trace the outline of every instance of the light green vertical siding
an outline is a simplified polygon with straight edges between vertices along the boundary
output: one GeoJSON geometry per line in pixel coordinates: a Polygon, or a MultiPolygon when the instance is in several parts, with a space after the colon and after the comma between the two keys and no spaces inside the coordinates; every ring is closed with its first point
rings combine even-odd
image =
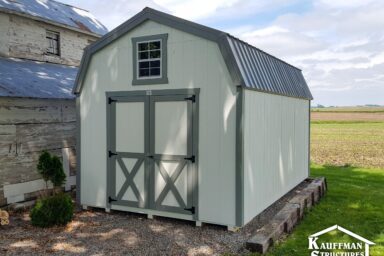
{"type": "Polygon", "coordinates": [[[308,142],[309,108],[308,100],[287,97],[248,90],[244,90],[245,95],[244,102],[244,223],[246,223],[306,178],[308,174],[308,142]]]}
{"type": "Polygon", "coordinates": [[[106,185],[106,113],[105,91],[157,90],[187,88],[200,88],[199,131],[199,164],[198,168],[199,182],[199,219],[203,221],[227,225],[235,225],[235,110],[236,88],[233,84],[217,44],[212,42],[151,21],[147,21],[124,36],[93,55],[85,80],[83,89],[80,97],[81,107],[81,203],[90,206],[105,207],[106,185]],[[158,85],[132,86],[132,51],[131,38],[136,36],[168,33],[168,84],[158,85]]]}

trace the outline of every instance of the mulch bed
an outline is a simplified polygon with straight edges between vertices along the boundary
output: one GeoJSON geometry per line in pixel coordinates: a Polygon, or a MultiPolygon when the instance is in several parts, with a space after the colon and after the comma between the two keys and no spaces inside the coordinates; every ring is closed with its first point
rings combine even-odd
{"type": "Polygon", "coordinates": [[[85,255],[214,255],[226,253],[231,254],[244,254],[248,253],[243,244],[259,229],[264,225],[295,195],[306,186],[306,180],[271,206],[237,232],[227,231],[226,227],[205,224],[201,227],[195,227],[193,222],[157,217],[153,220],[147,219],[145,215],[114,211],[108,214],[101,210],[94,209],[86,211],[76,212],[73,221],[64,227],[42,228],[33,227],[30,223],[29,212],[11,213],[10,225],[0,227],[0,255],[76,255],[80,254],[85,255]]]}

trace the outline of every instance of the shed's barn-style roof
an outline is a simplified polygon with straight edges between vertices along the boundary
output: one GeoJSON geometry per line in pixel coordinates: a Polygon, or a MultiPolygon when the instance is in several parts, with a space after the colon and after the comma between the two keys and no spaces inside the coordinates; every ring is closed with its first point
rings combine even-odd
{"type": "Polygon", "coordinates": [[[73,92],[76,94],[80,93],[86,71],[93,54],[147,20],[151,20],[198,36],[213,41],[217,43],[220,49],[232,78],[235,84],[241,86],[264,92],[306,99],[312,99],[312,96],[303,76],[301,70],[269,54],[234,37],[227,33],[192,22],[146,7],[139,13],[101,38],[91,46],[86,48],[75,84],[73,92]]]}
{"type": "Polygon", "coordinates": [[[62,65],[11,58],[0,58],[0,97],[22,97],[35,98],[58,99],[71,99],[75,97],[71,92],[73,87],[78,68],[62,65]]]}
{"type": "Polygon", "coordinates": [[[0,11],[20,13],[42,19],[46,21],[65,25],[85,32],[88,32],[99,35],[103,35],[108,32],[107,28],[98,21],[92,14],[85,10],[65,4],[51,0],[0,0],[0,11]]]}

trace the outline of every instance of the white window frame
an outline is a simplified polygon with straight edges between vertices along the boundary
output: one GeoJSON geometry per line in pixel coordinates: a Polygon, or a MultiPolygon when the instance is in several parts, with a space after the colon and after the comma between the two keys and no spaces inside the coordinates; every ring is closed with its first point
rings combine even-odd
{"type": "MultiPolygon", "coordinates": [[[[160,34],[148,35],[137,37],[131,37],[132,45],[132,64],[131,68],[132,72],[132,86],[141,85],[149,85],[164,84],[168,84],[168,52],[167,48],[168,34],[164,33],[165,34],[160,34]],[[141,60],[139,62],[139,53],[144,52],[139,50],[139,43],[149,43],[151,42],[160,42],[160,58],[156,58],[141,60]],[[147,76],[139,76],[139,64],[145,61],[160,61],[159,71],[160,71],[159,75],[147,76]]],[[[148,48],[148,53],[152,52],[148,48]]]]}
{"type": "MultiPolygon", "coordinates": [[[[140,80],[147,79],[151,79],[162,78],[162,61],[163,55],[162,48],[163,40],[161,39],[156,39],[152,40],[140,41],[136,43],[136,69],[136,79],[140,80]],[[158,76],[150,76],[152,75],[146,76],[141,76],[141,78],[139,72],[140,74],[139,63],[142,62],[146,62],[157,61],[159,60],[160,62],[160,67],[159,65],[160,71],[158,76]],[[139,48],[139,44],[146,43],[156,42],[159,41],[160,43],[160,47],[159,49],[151,50],[149,49],[144,51],[140,51],[139,48]],[[153,51],[160,51],[160,58],[150,58],[150,52],[153,51]],[[149,52],[148,59],[144,59],[140,60],[139,57],[139,53],[141,53],[142,52],[149,52]]],[[[150,72],[150,66],[148,69],[149,69],[150,72]]]]}

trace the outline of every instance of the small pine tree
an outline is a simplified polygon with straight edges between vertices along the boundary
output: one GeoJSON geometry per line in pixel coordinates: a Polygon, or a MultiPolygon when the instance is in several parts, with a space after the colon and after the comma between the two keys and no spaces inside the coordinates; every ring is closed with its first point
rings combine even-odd
{"type": "Polygon", "coordinates": [[[64,172],[62,163],[59,158],[60,157],[54,156],[52,156],[51,161],[52,170],[54,170],[51,177],[50,176],[50,181],[52,182],[55,187],[59,187],[63,185],[66,180],[66,176],[64,172]]]}
{"type": "Polygon", "coordinates": [[[39,157],[39,160],[37,166],[37,170],[44,180],[46,184],[46,189],[48,189],[48,182],[51,176],[52,176],[51,157],[50,153],[46,151],[43,151],[39,157]]]}
{"type": "Polygon", "coordinates": [[[46,188],[48,191],[48,181],[51,181],[54,186],[55,187],[59,187],[63,185],[66,179],[66,176],[64,172],[62,164],[60,160],[57,156],[52,156],[49,152],[45,151],[43,151],[39,158],[38,164],[37,165],[37,169],[39,173],[43,178],[46,183],[46,188]]]}

